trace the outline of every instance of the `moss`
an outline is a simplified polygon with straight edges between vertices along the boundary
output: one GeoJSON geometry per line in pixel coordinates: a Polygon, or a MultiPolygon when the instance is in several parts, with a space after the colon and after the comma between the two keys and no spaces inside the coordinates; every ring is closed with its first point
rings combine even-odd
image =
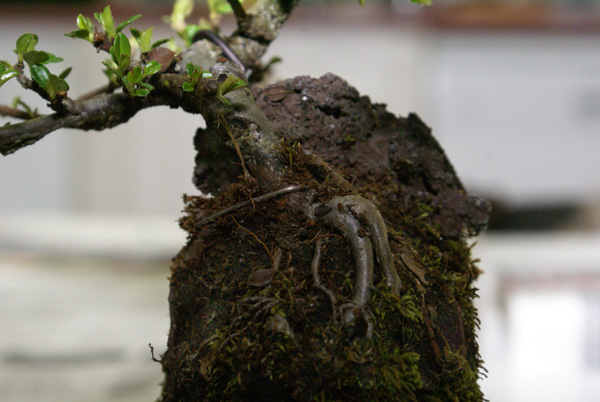
{"type": "MultiPolygon", "coordinates": [[[[361,401],[443,401],[479,402],[483,399],[476,380],[482,365],[474,332],[479,323],[472,301],[477,296],[473,283],[479,273],[461,229],[475,224],[455,212],[466,205],[468,198],[424,125],[413,118],[401,120],[385,113],[382,107],[365,107],[363,98],[355,98],[360,110],[348,110],[355,95],[349,94],[342,103],[328,108],[341,110],[332,131],[319,131],[332,116],[315,110],[304,110],[297,115],[315,118],[282,124],[281,135],[297,135],[278,142],[279,161],[287,173],[281,183],[311,187],[317,200],[328,201],[337,196],[359,193],[376,203],[388,227],[389,241],[402,287],[397,295],[386,286],[384,275],[376,268],[373,290],[366,308],[373,326],[372,338],[365,337],[368,319],[358,319],[344,326],[340,321],[340,307],[351,300],[354,283],[353,257],[345,238],[299,213],[303,193],[247,205],[201,226],[202,218],[267,191],[251,178],[241,176],[219,190],[213,199],[186,197],[186,213],[180,224],[190,233],[189,243],[173,262],[170,299],[172,326],[163,365],[167,377],[163,394],[164,402],[199,401],[361,401]],[[311,268],[317,238],[324,240],[319,273],[322,284],[332,293],[333,299],[314,286],[311,268]],[[310,158],[311,153],[323,158],[357,186],[344,189],[324,167],[310,158]],[[344,128],[350,126],[382,131],[351,133],[356,142],[349,148],[344,142],[344,128]],[[271,280],[247,282],[252,273],[275,269],[271,280]],[[410,268],[403,254],[408,248],[415,265],[410,268]],[[276,253],[282,256],[276,268],[272,266],[276,253]],[[448,194],[453,195],[456,205],[447,204],[448,194]],[[309,144],[314,137],[320,145],[309,144]]],[[[313,102],[300,102],[301,93],[286,94],[285,107],[313,107],[313,102]],[[286,98],[298,95],[298,103],[286,98]]],[[[313,92],[315,103],[337,102],[331,87],[321,101],[313,92]]],[[[290,120],[295,114],[288,110],[281,114],[290,120]]]]}

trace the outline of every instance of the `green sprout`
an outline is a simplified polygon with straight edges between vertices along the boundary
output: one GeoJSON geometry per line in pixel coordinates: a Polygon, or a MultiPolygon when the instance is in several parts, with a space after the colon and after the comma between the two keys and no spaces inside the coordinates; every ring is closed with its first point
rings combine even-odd
{"type": "Polygon", "coordinates": [[[153,44],[151,41],[154,27],[151,27],[143,31],[139,31],[138,29],[132,28],[130,30],[133,36],[137,43],[141,53],[144,54],[157,47],[169,41],[169,39],[163,39],[156,41],[153,44]]]}
{"type": "MultiPolygon", "coordinates": [[[[116,38],[121,31],[136,20],[141,17],[141,14],[137,14],[122,22],[116,28],[114,25],[114,21],[110,7],[107,5],[101,13],[97,12],[93,13],[95,18],[103,28],[106,35],[106,39],[110,41],[116,38]]],[[[67,36],[74,38],[83,39],[93,44],[97,42],[93,23],[91,19],[80,14],[77,16],[77,25],[79,29],[65,34],[67,36]]]]}
{"type": "Polygon", "coordinates": [[[146,97],[154,88],[150,83],[142,81],[147,77],[156,73],[161,69],[161,64],[155,61],[151,61],[143,68],[140,66],[136,66],[123,77],[122,78],[123,85],[127,91],[134,96],[141,97],[146,97]]]}
{"type": "Polygon", "coordinates": [[[224,97],[224,95],[235,90],[240,89],[247,86],[247,83],[243,80],[235,76],[231,75],[226,78],[224,82],[219,85],[217,92],[217,98],[223,103],[227,105],[231,105],[231,103],[228,99],[224,97]]]}
{"type": "Polygon", "coordinates": [[[209,72],[211,71],[203,70],[200,66],[190,63],[186,63],[186,72],[190,78],[190,82],[184,82],[182,85],[182,89],[187,92],[193,92],[201,77],[202,78],[212,78],[213,74],[209,72]]]}
{"type": "MultiPolygon", "coordinates": [[[[109,52],[111,56],[110,60],[103,61],[103,63],[114,76],[116,81],[120,81],[123,85],[126,91],[133,96],[144,97],[148,95],[154,88],[152,85],[144,81],[145,78],[158,72],[161,68],[161,64],[155,61],[148,62],[144,67],[136,66],[128,71],[131,60],[131,47],[128,39],[123,33],[117,33],[112,47],[109,52]]],[[[110,81],[114,81],[108,73],[110,81]]]]}

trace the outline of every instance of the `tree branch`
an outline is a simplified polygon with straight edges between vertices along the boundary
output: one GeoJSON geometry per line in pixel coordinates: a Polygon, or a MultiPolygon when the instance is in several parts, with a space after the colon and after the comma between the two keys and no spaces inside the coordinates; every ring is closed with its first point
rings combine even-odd
{"type": "Polygon", "coordinates": [[[271,42],[276,39],[282,26],[288,18],[299,0],[260,0],[251,8],[252,13],[248,12],[243,20],[238,18],[238,26],[235,32],[229,37],[227,41],[231,47],[244,63],[247,67],[251,69],[259,64],[260,60],[266,51],[271,42]]]}
{"type": "Polygon", "coordinates": [[[239,0],[227,0],[231,7],[238,22],[243,21],[246,17],[246,13],[239,0]]]}
{"type": "Polygon", "coordinates": [[[51,132],[61,128],[74,128],[84,130],[100,130],[112,127],[127,121],[138,111],[149,106],[143,100],[133,99],[123,93],[118,94],[103,95],[77,103],[79,114],[62,114],[56,113],[32,119],[16,124],[8,124],[0,128],[0,153],[7,156],[25,146],[33,144],[51,132]]]}

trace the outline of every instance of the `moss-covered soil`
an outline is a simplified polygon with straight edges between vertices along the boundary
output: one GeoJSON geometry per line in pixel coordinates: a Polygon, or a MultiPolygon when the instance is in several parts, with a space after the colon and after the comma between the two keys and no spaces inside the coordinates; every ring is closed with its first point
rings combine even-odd
{"type": "Polygon", "coordinates": [[[281,137],[281,161],[286,170],[285,184],[303,186],[324,202],[348,193],[348,188],[339,188],[314,161],[320,157],[351,183],[351,191],[375,203],[384,219],[395,266],[403,284],[398,295],[390,290],[377,266],[366,314],[374,328],[369,338],[367,318],[344,324],[339,309],[351,300],[355,275],[353,256],[344,236],[299,212],[297,204],[307,191],[273,197],[265,201],[247,204],[206,223],[203,219],[232,205],[263,195],[266,191],[254,179],[244,176],[234,156],[218,159],[232,149],[208,130],[199,130],[195,139],[198,153],[195,181],[200,189],[214,193],[215,198],[187,197],[182,226],[189,234],[189,242],[173,260],[170,293],[171,323],[168,348],[162,360],[166,376],[162,401],[482,401],[477,379],[482,368],[475,335],[478,319],[472,303],[477,294],[472,282],[479,276],[466,241],[486,225],[489,204],[466,193],[449,162],[427,127],[415,114],[401,119],[385,111],[384,105],[373,104],[337,76],[327,75],[320,78],[298,77],[255,92],[257,101],[281,137]],[[316,286],[313,268],[316,260],[323,289],[316,286]],[[320,259],[314,257],[320,244],[320,259]]]}

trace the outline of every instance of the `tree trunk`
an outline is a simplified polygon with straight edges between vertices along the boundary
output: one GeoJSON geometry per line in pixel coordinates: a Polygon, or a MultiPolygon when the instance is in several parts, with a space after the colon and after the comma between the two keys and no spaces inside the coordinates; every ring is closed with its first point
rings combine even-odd
{"type": "Polygon", "coordinates": [[[471,257],[467,238],[476,235],[486,224],[490,205],[467,194],[429,128],[414,113],[403,119],[386,112],[384,105],[374,104],[337,76],[328,74],[320,78],[299,77],[254,91],[258,103],[280,139],[280,161],[283,177],[278,188],[254,174],[246,175],[243,164],[235,164],[237,143],[214,124],[197,131],[195,143],[198,151],[194,180],[200,190],[211,193],[215,198],[187,197],[182,226],[189,234],[189,242],[173,260],[170,287],[171,326],[163,366],[166,376],[161,400],[165,401],[482,401],[477,381],[482,368],[475,336],[478,319],[472,303],[477,291],[472,285],[479,272],[471,257]]]}

